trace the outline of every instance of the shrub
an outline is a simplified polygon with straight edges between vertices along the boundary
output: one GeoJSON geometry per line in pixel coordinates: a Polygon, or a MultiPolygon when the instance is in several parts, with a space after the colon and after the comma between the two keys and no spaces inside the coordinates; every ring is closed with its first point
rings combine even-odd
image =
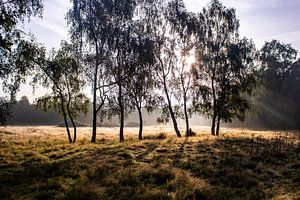
{"type": "Polygon", "coordinates": [[[163,132],[161,132],[156,135],[150,135],[144,136],[144,139],[155,140],[159,140],[168,138],[167,137],[167,133],[163,132]]]}
{"type": "Polygon", "coordinates": [[[187,138],[188,137],[191,137],[196,136],[196,132],[192,131],[191,127],[188,132],[189,133],[186,133],[187,138]]]}
{"type": "Polygon", "coordinates": [[[159,139],[166,139],[167,137],[167,133],[163,132],[160,132],[157,136],[156,138],[159,139]]]}

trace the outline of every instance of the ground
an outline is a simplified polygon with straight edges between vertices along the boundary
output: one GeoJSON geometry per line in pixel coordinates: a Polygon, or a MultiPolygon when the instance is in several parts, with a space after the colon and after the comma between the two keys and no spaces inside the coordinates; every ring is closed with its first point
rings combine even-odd
{"type": "Polygon", "coordinates": [[[137,140],[137,128],[127,128],[125,132],[125,142],[121,143],[118,140],[118,128],[99,128],[97,144],[89,143],[91,132],[91,128],[78,128],[78,143],[68,145],[66,133],[63,128],[49,127],[1,127],[0,132],[0,199],[109,199],[113,200],[122,199],[243,199],[300,199],[300,137],[298,132],[253,131],[241,129],[222,129],[222,135],[218,138],[210,136],[208,128],[198,127],[192,129],[198,134],[194,137],[186,138],[176,138],[171,128],[161,127],[145,127],[145,138],[142,142],[137,140]]]}

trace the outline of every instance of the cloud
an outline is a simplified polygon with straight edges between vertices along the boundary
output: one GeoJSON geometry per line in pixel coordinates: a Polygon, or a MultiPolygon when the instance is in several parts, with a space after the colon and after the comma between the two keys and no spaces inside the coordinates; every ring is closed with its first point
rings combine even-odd
{"type": "Polygon", "coordinates": [[[50,49],[50,48],[55,47],[55,48],[59,47],[61,40],[68,40],[68,29],[67,22],[65,16],[70,6],[70,2],[67,0],[45,0],[44,5],[43,19],[37,18],[33,18],[30,22],[25,24],[25,30],[30,31],[36,36],[39,42],[44,43],[46,47],[50,49]]]}
{"type": "MultiPolygon", "coordinates": [[[[241,36],[245,36],[253,39],[259,48],[263,45],[264,41],[268,41],[274,38],[282,41],[286,43],[291,43],[294,48],[300,49],[300,32],[297,30],[300,30],[300,24],[297,22],[300,17],[300,0],[220,0],[226,7],[231,8],[235,8],[237,15],[240,20],[240,32],[241,36]]],[[[195,12],[200,12],[204,6],[208,5],[212,0],[185,0],[186,6],[188,10],[195,12]]]]}
{"type": "Polygon", "coordinates": [[[56,23],[54,23],[51,21],[34,21],[35,24],[43,28],[47,29],[55,34],[59,35],[62,39],[65,39],[67,35],[66,27],[61,26],[56,23]]]}
{"type": "Polygon", "coordinates": [[[300,49],[300,31],[293,31],[291,32],[287,32],[282,34],[272,35],[265,37],[254,39],[256,43],[259,48],[263,46],[264,42],[273,40],[274,39],[278,40],[287,44],[292,44],[293,48],[295,48],[300,49]]]}
{"type": "Polygon", "coordinates": [[[190,11],[195,12],[200,12],[204,6],[205,6],[211,1],[209,0],[184,0],[185,4],[186,4],[186,8],[190,11]]]}
{"type": "Polygon", "coordinates": [[[47,2],[53,2],[53,1],[56,3],[53,3],[57,5],[58,3],[60,6],[59,7],[69,8],[71,4],[72,3],[68,0],[47,0],[47,2]]]}

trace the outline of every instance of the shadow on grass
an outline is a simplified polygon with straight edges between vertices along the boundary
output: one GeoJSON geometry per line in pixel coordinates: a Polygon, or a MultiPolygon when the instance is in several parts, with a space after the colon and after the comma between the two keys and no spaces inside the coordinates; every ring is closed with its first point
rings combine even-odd
{"type": "Polygon", "coordinates": [[[299,195],[297,189],[300,185],[299,178],[300,168],[296,168],[299,166],[300,151],[299,144],[296,144],[286,138],[275,138],[271,139],[255,138],[229,138],[225,139],[217,139],[208,143],[205,141],[195,145],[196,153],[189,155],[185,154],[173,161],[173,167],[178,167],[182,169],[191,171],[195,177],[202,178],[208,181],[212,187],[205,192],[208,199],[268,199],[272,198],[280,192],[284,194],[291,194],[299,195]]]}
{"type": "Polygon", "coordinates": [[[0,165],[0,199],[133,199],[269,199],[280,193],[294,195],[295,198],[299,197],[297,191],[300,185],[299,171],[300,167],[299,156],[300,150],[299,145],[285,138],[270,139],[256,138],[228,138],[212,140],[196,141],[184,138],[180,139],[168,138],[164,140],[155,140],[137,141],[130,143],[102,143],[97,145],[67,146],[57,145],[38,148],[34,146],[27,148],[31,151],[15,150],[20,147],[12,146],[7,152],[19,152],[10,156],[7,155],[0,159],[11,158],[9,162],[0,165]]]}

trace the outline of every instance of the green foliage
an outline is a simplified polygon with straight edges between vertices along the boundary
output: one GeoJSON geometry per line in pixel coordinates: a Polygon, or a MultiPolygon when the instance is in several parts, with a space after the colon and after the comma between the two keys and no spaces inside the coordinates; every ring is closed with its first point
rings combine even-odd
{"type": "MultiPolygon", "coordinates": [[[[0,51],[1,56],[0,57],[0,78],[2,81],[3,93],[9,93],[11,105],[15,100],[15,96],[18,90],[19,90],[20,84],[26,82],[26,76],[30,75],[39,65],[43,63],[45,54],[45,49],[40,47],[32,37],[30,40],[21,39],[15,44],[14,48],[9,51],[3,52],[7,50],[1,48],[0,51]]],[[[3,117],[10,112],[9,111],[5,112],[5,109],[12,108],[5,106],[2,111],[1,114],[3,117]]],[[[8,118],[9,116],[4,117],[8,118]]]]}
{"type": "Polygon", "coordinates": [[[26,38],[24,33],[16,27],[18,22],[23,22],[26,18],[30,19],[31,16],[41,16],[43,5],[41,0],[35,0],[31,1],[27,0],[15,1],[5,1],[0,3],[0,22],[1,20],[0,33],[0,78],[4,80],[4,86],[8,88],[9,92],[13,94],[18,90],[20,82],[24,80],[24,76],[27,75],[28,71],[33,69],[33,67],[35,64],[37,54],[37,50],[35,42],[32,37],[26,38]],[[12,84],[9,84],[9,80],[11,80],[12,84]]]}
{"type": "Polygon", "coordinates": [[[72,124],[74,129],[74,143],[76,139],[76,125],[74,119],[79,117],[80,112],[87,113],[88,111],[89,99],[83,94],[82,89],[85,83],[80,75],[82,75],[81,71],[82,69],[79,61],[76,57],[73,48],[75,47],[62,40],[61,47],[56,53],[53,49],[49,57],[45,62],[45,64],[40,66],[40,72],[34,76],[34,83],[40,83],[44,86],[52,89],[52,93],[39,98],[37,101],[37,107],[45,111],[53,109],[57,110],[64,118],[65,123],[70,143],[71,141],[67,118],[70,118],[72,124]]]}
{"type": "Polygon", "coordinates": [[[168,123],[170,118],[170,114],[169,110],[168,105],[164,105],[162,108],[162,114],[158,119],[157,117],[157,122],[161,124],[166,124],[168,123]]]}
{"type": "Polygon", "coordinates": [[[292,66],[295,61],[297,57],[297,51],[290,46],[292,45],[280,43],[278,40],[273,40],[273,41],[265,43],[261,50],[260,55],[260,59],[262,63],[261,71],[261,75],[264,83],[268,89],[275,93],[282,93],[287,88],[285,79],[291,74],[293,74],[293,68],[292,66]]]}
{"type": "MultiPolygon", "coordinates": [[[[25,81],[25,77],[36,65],[39,56],[36,43],[32,36],[27,37],[22,30],[17,28],[17,24],[27,19],[29,20],[31,16],[41,16],[43,8],[42,0],[13,0],[11,1],[5,0],[0,2],[0,19],[1,23],[0,28],[0,78],[3,84],[3,92],[9,93],[11,102],[15,101],[15,95],[19,88],[21,83],[25,81]]],[[[9,116],[11,106],[1,100],[1,107],[0,112],[2,125],[6,123],[9,116]]]]}
{"type": "Polygon", "coordinates": [[[22,31],[16,28],[18,22],[22,22],[26,19],[30,19],[31,16],[37,16],[41,17],[43,8],[42,0],[17,0],[19,1],[14,0],[10,1],[5,0],[0,2],[0,19],[1,23],[0,30],[1,35],[0,36],[0,41],[1,53],[6,51],[10,51],[14,44],[18,43],[21,34],[23,34],[22,31]]]}
{"type": "Polygon", "coordinates": [[[43,110],[46,111],[53,109],[58,110],[61,114],[69,107],[71,115],[76,118],[80,112],[87,113],[89,100],[81,91],[84,84],[84,82],[81,77],[81,67],[79,62],[76,58],[72,51],[73,47],[74,46],[70,45],[63,41],[61,45],[61,49],[56,52],[53,50],[49,58],[44,66],[41,66],[41,70],[39,74],[36,75],[35,79],[36,83],[42,83],[46,87],[52,87],[52,94],[43,96],[37,100],[37,106],[43,110]]]}
{"type": "MultiPolygon", "coordinates": [[[[57,110],[63,117],[62,105],[62,101],[60,96],[56,96],[46,95],[37,99],[36,106],[38,108],[46,112],[53,110],[57,110]]],[[[85,113],[85,115],[88,111],[89,99],[85,96],[81,94],[76,95],[78,96],[73,96],[69,106],[72,116],[76,119],[78,118],[80,113],[85,113]]],[[[65,103],[64,104],[64,109],[67,110],[67,109],[65,103]]],[[[63,102],[67,102],[67,99],[64,99],[63,102]]]]}
{"type": "Polygon", "coordinates": [[[298,129],[300,124],[299,115],[299,106],[300,97],[299,93],[300,89],[299,85],[300,69],[299,61],[296,61],[297,55],[297,51],[288,44],[284,44],[274,39],[273,41],[265,43],[260,52],[260,56],[261,68],[259,72],[259,80],[262,86],[261,88],[257,88],[256,103],[259,111],[256,116],[253,116],[254,120],[262,121],[263,127],[284,129],[298,129]]]}
{"type": "Polygon", "coordinates": [[[133,110],[132,100],[126,95],[125,86],[125,82],[131,80],[132,75],[135,71],[137,64],[148,62],[151,54],[147,49],[152,46],[148,39],[143,34],[143,25],[133,20],[137,3],[135,0],[117,1],[96,0],[92,1],[79,1],[73,0],[73,7],[69,10],[67,18],[72,27],[70,31],[72,40],[77,47],[83,57],[89,57],[89,67],[87,74],[93,85],[93,130],[92,141],[95,142],[96,132],[97,114],[101,115],[101,120],[105,116],[119,115],[120,121],[120,137],[123,137],[123,128],[125,116],[133,110]],[[88,45],[83,45],[83,41],[88,45]]]}
{"type": "Polygon", "coordinates": [[[176,134],[179,138],[181,135],[177,123],[177,118],[188,118],[187,114],[187,103],[189,95],[188,91],[190,88],[190,76],[185,61],[189,54],[192,48],[192,43],[189,30],[186,25],[188,21],[189,16],[182,1],[171,1],[158,0],[151,2],[150,6],[146,4],[142,7],[146,18],[145,22],[150,31],[150,36],[154,42],[154,54],[155,78],[157,81],[157,88],[161,90],[158,94],[160,95],[160,100],[157,107],[159,107],[163,110],[162,115],[158,120],[159,122],[166,123],[171,118],[176,134]],[[186,109],[182,110],[182,105],[184,105],[186,109]]]}
{"type": "Polygon", "coordinates": [[[239,22],[236,16],[234,9],[229,9],[223,6],[220,2],[216,0],[211,3],[208,8],[204,8],[198,20],[200,25],[196,31],[197,43],[196,65],[194,65],[192,70],[194,79],[195,90],[196,89],[194,98],[195,110],[203,111],[207,114],[212,116],[212,133],[214,134],[215,123],[217,123],[217,135],[220,119],[224,122],[231,122],[234,117],[244,121],[246,111],[250,108],[250,103],[247,96],[251,95],[255,82],[256,60],[256,51],[253,42],[246,39],[239,39],[238,34],[239,22]]]}

